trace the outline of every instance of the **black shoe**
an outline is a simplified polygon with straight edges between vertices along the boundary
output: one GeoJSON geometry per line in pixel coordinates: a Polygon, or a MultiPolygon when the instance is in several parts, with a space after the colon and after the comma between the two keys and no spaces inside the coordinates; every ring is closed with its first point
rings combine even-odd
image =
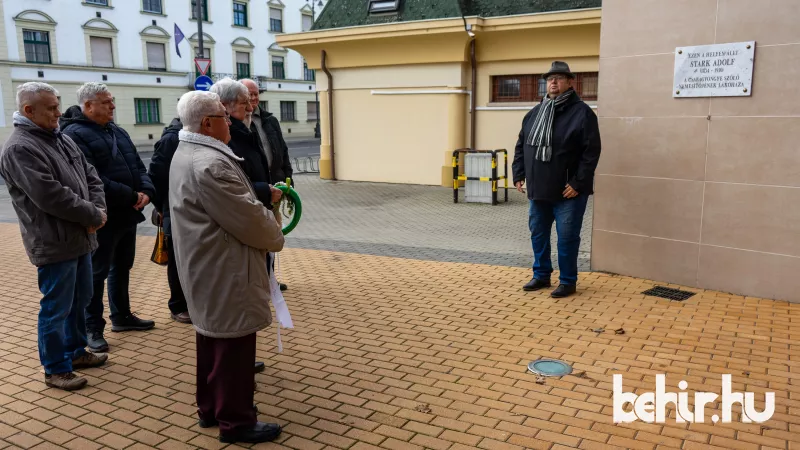
{"type": "Polygon", "coordinates": [[[256,361],[254,365],[254,373],[260,373],[264,371],[265,369],[265,363],[261,361],[256,361]]]}
{"type": "MultiPolygon", "coordinates": [[[[218,421],[215,419],[211,419],[207,420],[199,419],[198,424],[199,427],[204,428],[210,428],[218,425],[218,421]]],[[[253,404],[253,410],[254,410],[257,415],[259,411],[257,405],[253,404]]]]}
{"type": "Polygon", "coordinates": [[[144,320],[137,317],[132,313],[131,313],[121,319],[118,319],[116,322],[112,321],[112,332],[132,331],[135,330],[140,331],[149,330],[155,328],[155,322],[150,320],[144,320]]]}
{"type": "Polygon", "coordinates": [[[523,290],[529,292],[551,287],[551,282],[548,280],[540,280],[533,277],[528,283],[523,286],[523,290]]]}
{"type": "Polygon", "coordinates": [[[288,287],[287,285],[283,283],[279,283],[280,291],[285,291],[289,288],[288,287]]]}
{"type": "Polygon", "coordinates": [[[238,442],[249,443],[256,443],[269,442],[274,440],[281,434],[281,425],[261,422],[257,422],[251,429],[239,430],[227,435],[220,434],[219,439],[221,443],[230,443],[230,444],[238,442]]]}
{"type": "Polygon", "coordinates": [[[570,285],[560,284],[551,294],[551,298],[563,298],[568,297],[576,293],[576,285],[570,285]]]}
{"type": "Polygon", "coordinates": [[[96,353],[105,353],[109,351],[109,346],[107,342],[104,338],[103,331],[87,331],[88,346],[91,352],[96,353]]]}

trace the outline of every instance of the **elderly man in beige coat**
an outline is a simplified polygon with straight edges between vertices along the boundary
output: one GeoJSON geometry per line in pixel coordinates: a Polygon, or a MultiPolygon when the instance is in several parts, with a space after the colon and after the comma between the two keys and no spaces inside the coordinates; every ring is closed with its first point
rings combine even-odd
{"type": "Polygon", "coordinates": [[[201,428],[219,425],[221,443],[259,443],[273,440],[281,433],[280,425],[258,422],[253,404],[254,373],[252,367],[256,352],[256,332],[269,326],[271,322],[269,279],[265,262],[267,252],[278,252],[283,248],[284,240],[280,227],[271,212],[260,202],[240,165],[241,161],[226,144],[230,139],[230,120],[217,94],[195,91],[182,95],[177,110],[184,128],[179,134],[180,143],[172,161],[169,177],[169,198],[174,246],[180,282],[186,295],[189,312],[196,332],[197,362],[197,402],[201,428]]]}

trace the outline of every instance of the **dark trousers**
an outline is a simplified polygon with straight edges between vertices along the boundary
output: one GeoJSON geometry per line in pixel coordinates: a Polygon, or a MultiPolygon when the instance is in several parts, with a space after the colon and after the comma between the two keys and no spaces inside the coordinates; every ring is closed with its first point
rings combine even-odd
{"type": "Polygon", "coordinates": [[[97,232],[98,246],[92,256],[93,280],[94,291],[90,302],[86,309],[86,330],[91,331],[103,331],[106,322],[103,317],[103,298],[106,279],[108,280],[108,292],[111,323],[130,314],[130,302],[129,291],[130,271],[134,263],[136,239],[136,226],[117,229],[110,229],[102,228],[97,232]]]}
{"type": "Polygon", "coordinates": [[[171,235],[166,235],[168,252],[167,277],[170,290],[170,298],[168,304],[170,311],[174,314],[178,314],[189,311],[186,301],[179,279],[176,259],[174,250],[173,241],[171,235]]]}
{"type": "Polygon", "coordinates": [[[84,319],[85,309],[92,294],[92,270],[90,254],[87,254],[75,259],[38,267],[38,282],[40,290],[43,295],[38,320],[38,345],[40,360],[47,374],[57,374],[72,372],[72,361],[83,355],[87,344],[87,337],[84,319]]]}
{"type": "Polygon", "coordinates": [[[529,225],[534,256],[533,272],[536,279],[548,281],[553,271],[551,256],[551,231],[554,220],[556,225],[557,237],[558,262],[560,273],[560,284],[576,286],[578,278],[578,260],[582,223],[588,200],[588,195],[580,195],[577,197],[556,202],[536,201],[530,199],[529,220],[529,225]]]}
{"type": "Polygon", "coordinates": [[[225,339],[210,338],[197,333],[196,338],[197,363],[196,396],[199,417],[206,422],[215,419],[219,422],[220,434],[226,434],[251,427],[256,423],[256,414],[253,408],[255,375],[252,366],[256,355],[256,333],[239,338],[225,339]]]}

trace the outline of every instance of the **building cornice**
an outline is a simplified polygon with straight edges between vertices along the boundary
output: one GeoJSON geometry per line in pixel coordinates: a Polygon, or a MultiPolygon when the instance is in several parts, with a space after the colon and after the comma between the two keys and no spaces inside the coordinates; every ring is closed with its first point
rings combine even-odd
{"type": "Polygon", "coordinates": [[[0,60],[0,65],[15,67],[37,68],[41,70],[79,70],[95,72],[112,73],[129,73],[143,75],[150,75],[160,77],[170,76],[173,77],[184,77],[190,74],[190,72],[160,71],[153,71],[138,69],[112,68],[110,67],[98,67],[79,65],[30,63],[17,61],[0,60]]]}

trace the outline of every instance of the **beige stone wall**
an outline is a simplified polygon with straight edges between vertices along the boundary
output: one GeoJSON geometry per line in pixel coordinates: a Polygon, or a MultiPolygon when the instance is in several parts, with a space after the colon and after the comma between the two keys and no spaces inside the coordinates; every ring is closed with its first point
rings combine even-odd
{"type": "Polygon", "coordinates": [[[800,86],[793,81],[800,75],[800,27],[796,26],[796,0],[670,0],[604,0],[603,7],[600,68],[599,109],[603,151],[597,173],[592,258],[593,269],[766,298],[800,301],[800,192],[800,86]],[[671,95],[675,47],[749,41],[757,41],[752,97],[675,99],[671,95]]]}

